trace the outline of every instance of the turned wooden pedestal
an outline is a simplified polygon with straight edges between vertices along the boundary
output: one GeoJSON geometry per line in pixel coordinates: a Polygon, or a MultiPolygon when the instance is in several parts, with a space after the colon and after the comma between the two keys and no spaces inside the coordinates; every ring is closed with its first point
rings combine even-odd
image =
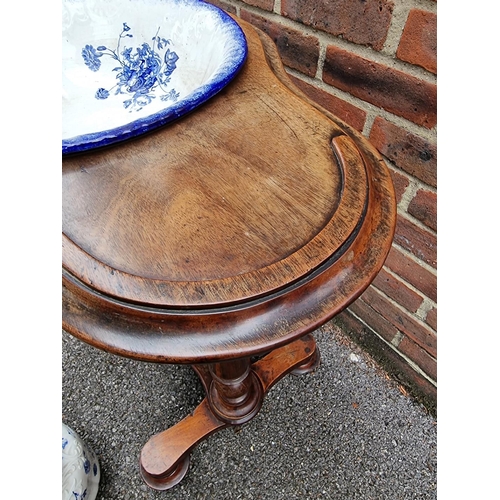
{"type": "Polygon", "coordinates": [[[289,82],[272,40],[243,21],[239,21],[246,35],[250,54],[242,70],[226,88],[194,112],[157,131],[115,146],[63,158],[63,328],[78,338],[109,352],[143,361],[191,364],[204,385],[206,397],[193,413],[173,427],[152,437],[143,447],[139,466],[145,482],[154,489],[167,489],[178,483],[188,470],[190,450],[203,438],[227,426],[245,424],[259,412],[267,390],[287,373],[307,373],[316,367],[320,357],[311,333],[355,300],[369,285],[382,266],[392,243],[396,211],[390,173],[377,152],[362,136],[313,103],[289,82]]]}

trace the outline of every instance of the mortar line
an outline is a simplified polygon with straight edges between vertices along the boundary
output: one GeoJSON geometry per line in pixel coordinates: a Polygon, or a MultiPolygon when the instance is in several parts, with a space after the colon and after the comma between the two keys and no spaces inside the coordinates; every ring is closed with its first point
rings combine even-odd
{"type": "Polygon", "coordinates": [[[418,309],[415,313],[419,317],[426,318],[429,311],[431,311],[434,306],[435,308],[435,305],[432,300],[426,297],[418,309]]]}
{"type": "Polygon", "coordinates": [[[435,387],[437,388],[437,382],[435,381],[428,375],[413,361],[401,352],[394,347],[391,343],[386,340],[381,336],[371,327],[362,319],[354,313],[349,309],[349,313],[351,314],[367,328],[375,335],[380,339],[391,349],[399,356],[402,357],[413,370],[422,376],[428,381],[435,387]]]}
{"type": "Polygon", "coordinates": [[[311,77],[291,68],[286,67],[286,72],[301,80],[349,103],[361,109],[369,114],[372,113],[385,119],[395,125],[432,143],[436,140],[435,134],[436,130],[423,127],[416,124],[404,118],[389,112],[357,97],[347,92],[325,83],[321,78],[311,77]]]}
{"type": "Polygon", "coordinates": [[[394,278],[398,279],[398,280],[403,282],[407,287],[415,293],[422,297],[424,301],[426,300],[430,302],[431,306],[432,307],[436,306],[436,302],[435,302],[424,294],[425,293],[419,290],[413,285],[405,280],[404,278],[400,276],[389,268],[384,265],[383,267],[384,271],[391,275],[394,278]]]}
{"type": "Polygon", "coordinates": [[[392,246],[405,255],[406,257],[410,258],[417,263],[422,267],[436,276],[437,274],[437,269],[433,267],[426,263],[410,252],[396,243],[393,242],[392,246]]]}
{"type": "Polygon", "coordinates": [[[386,294],[385,293],[374,286],[372,287],[374,291],[393,306],[397,308],[400,311],[404,312],[409,313],[414,320],[422,326],[422,327],[427,328],[432,330],[432,328],[428,325],[421,319],[417,317],[415,317],[414,313],[412,313],[399,304],[386,294]]]}
{"type": "MultiPolygon", "coordinates": [[[[398,59],[393,56],[366,46],[354,43],[323,31],[316,29],[283,16],[273,6],[273,11],[264,10],[254,6],[239,3],[237,4],[258,16],[268,18],[283,26],[294,30],[306,35],[315,37],[322,43],[326,45],[333,45],[344,50],[346,50],[358,56],[380,64],[433,84],[436,84],[436,75],[422,68],[398,59]]],[[[281,0],[274,0],[279,3],[281,9],[281,0]]]]}

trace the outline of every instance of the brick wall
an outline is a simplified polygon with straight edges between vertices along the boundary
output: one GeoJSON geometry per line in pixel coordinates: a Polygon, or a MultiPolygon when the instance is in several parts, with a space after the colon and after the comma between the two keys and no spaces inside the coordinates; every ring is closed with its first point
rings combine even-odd
{"type": "Polygon", "coordinates": [[[436,391],[437,252],[436,247],[437,230],[436,203],[437,183],[436,156],[437,89],[436,85],[437,63],[436,35],[437,23],[437,4],[435,0],[213,0],[214,4],[262,29],[275,41],[286,69],[293,82],[311,98],[367,137],[383,155],[392,174],[398,200],[398,218],[394,244],[383,269],[370,287],[349,309],[337,318],[356,340],[372,352],[403,384],[426,402],[435,405],[436,391]]]}

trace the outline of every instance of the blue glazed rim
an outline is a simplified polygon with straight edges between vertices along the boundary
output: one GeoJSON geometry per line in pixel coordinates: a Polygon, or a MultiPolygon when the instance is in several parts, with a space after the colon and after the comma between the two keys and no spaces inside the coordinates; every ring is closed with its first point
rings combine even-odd
{"type": "Polygon", "coordinates": [[[209,82],[168,108],[148,116],[115,128],[92,133],[79,135],[71,138],[62,140],[62,154],[65,155],[88,151],[121,142],[144,134],[172,122],[189,113],[219,92],[236,76],[246,61],[248,50],[246,38],[240,26],[225,12],[217,7],[202,0],[196,0],[192,3],[203,3],[203,8],[216,13],[221,22],[227,26],[231,35],[236,42],[228,59],[209,82]]]}

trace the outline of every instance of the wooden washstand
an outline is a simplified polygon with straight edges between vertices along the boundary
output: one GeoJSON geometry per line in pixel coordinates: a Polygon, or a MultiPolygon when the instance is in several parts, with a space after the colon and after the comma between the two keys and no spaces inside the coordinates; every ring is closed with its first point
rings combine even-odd
{"type": "Polygon", "coordinates": [[[207,396],[194,412],[176,425],[152,437],[141,450],[140,469],[146,483],[157,490],[169,489],[180,481],[188,470],[190,450],[201,440],[224,427],[245,424],[257,414],[270,387],[289,372],[306,373],[316,368],[320,357],[311,333],[340,312],[360,295],[377,275],[390,249],[395,226],[396,206],[390,174],[382,159],[365,138],[303,95],[288,79],[271,38],[239,19],[247,38],[249,53],[243,69],[225,89],[191,114],[159,130],[115,146],[63,158],[63,328],[77,338],[109,352],[142,361],[191,365],[202,381],[207,396]]]}

